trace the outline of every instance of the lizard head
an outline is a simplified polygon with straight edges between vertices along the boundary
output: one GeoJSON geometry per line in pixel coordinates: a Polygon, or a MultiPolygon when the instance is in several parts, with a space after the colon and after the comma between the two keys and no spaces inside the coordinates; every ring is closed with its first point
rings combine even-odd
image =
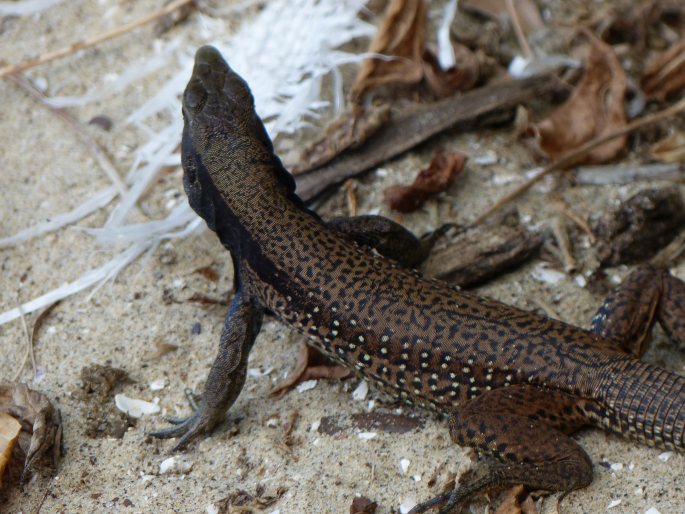
{"type": "Polygon", "coordinates": [[[254,99],[247,84],[225,61],[218,50],[210,46],[202,46],[196,53],[193,73],[183,95],[182,108],[184,120],[182,147],[182,160],[184,171],[184,184],[191,206],[214,228],[205,198],[213,188],[229,203],[237,201],[247,193],[275,183],[284,186],[287,194],[294,194],[294,182],[291,175],[285,170],[274,152],[272,143],[254,107],[254,99]]]}

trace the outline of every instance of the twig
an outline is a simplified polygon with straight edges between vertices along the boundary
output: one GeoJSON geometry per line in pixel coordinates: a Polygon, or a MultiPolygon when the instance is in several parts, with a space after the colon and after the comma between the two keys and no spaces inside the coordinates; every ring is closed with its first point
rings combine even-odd
{"type": "Polygon", "coordinates": [[[34,67],[66,56],[116,37],[164,16],[185,5],[195,0],[176,0],[166,6],[156,11],[108,32],[86,39],[76,42],[66,47],[44,54],[40,56],[17,64],[3,66],[0,70],[0,77],[21,72],[34,67]]]}
{"type": "Polygon", "coordinates": [[[596,238],[588,222],[574,211],[563,198],[559,198],[556,205],[559,211],[582,230],[588,237],[591,244],[595,244],[596,238]]]}
{"type": "Polygon", "coordinates": [[[92,155],[101,168],[109,178],[122,196],[127,193],[127,188],[125,184],[121,179],[117,170],[105,153],[93,138],[83,130],[82,124],[75,118],[63,109],[56,108],[47,103],[45,95],[25,76],[17,73],[8,77],[45,107],[65,122],[75,133],[85,147],[92,155]]]}
{"type": "Polygon", "coordinates": [[[529,59],[533,57],[533,53],[528,43],[521,25],[518,14],[514,5],[514,0],[506,0],[505,2],[507,10],[511,19],[515,34],[520,47],[525,57],[529,59]]]}
{"type": "Polygon", "coordinates": [[[344,187],[346,194],[347,205],[349,214],[352,217],[357,216],[358,208],[358,204],[356,192],[357,188],[357,181],[353,179],[349,179],[344,182],[344,187]]]}
{"type": "Polygon", "coordinates": [[[37,374],[37,366],[35,357],[34,348],[37,333],[47,316],[60,301],[58,300],[49,305],[45,308],[37,315],[32,327],[30,335],[29,333],[24,315],[21,315],[21,319],[25,337],[27,348],[21,365],[17,371],[13,380],[16,381],[19,377],[24,368],[29,357],[30,357],[32,365],[34,380],[37,374]]]}
{"type": "Polygon", "coordinates": [[[575,270],[577,266],[577,264],[571,252],[571,244],[566,227],[562,222],[561,216],[557,215],[553,217],[551,224],[551,230],[557,242],[563,264],[564,272],[569,273],[575,270]]]}
{"type": "Polygon", "coordinates": [[[685,97],[678,102],[667,108],[652,114],[647,115],[635,120],[623,127],[607,134],[600,136],[589,141],[574,150],[568,152],[556,161],[544,167],[532,178],[499,200],[476,219],[472,225],[481,224],[485,219],[505,205],[518,198],[543,178],[553,172],[568,165],[595,148],[611,140],[646,126],[658,122],[685,111],[685,97]]]}

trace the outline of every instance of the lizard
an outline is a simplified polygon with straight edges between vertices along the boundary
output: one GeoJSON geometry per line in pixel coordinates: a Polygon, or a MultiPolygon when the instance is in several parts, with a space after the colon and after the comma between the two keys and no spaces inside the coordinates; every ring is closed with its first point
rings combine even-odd
{"type": "Polygon", "coordinates": [[[451,439],[458,445],[471,447],[484,459],[474,475],[453,489],[413,508],[414,514],[437,507],[446,514],[480,491],[520,483],[534,489],[566,492],[588,486],[593,478],[592,460],[571,435],[584,426],[598,426],[638,442],[683,453],[685,449],[685,377],[642,361],[653,325],[658,321],[674,340],[685,343],[685,283],[665,270],[647,266],[637,268],[600,307],[588,330],[497,302],[434,279],[425,279],[412,268],[423,256],[417,254],[400,264],[404,253],[421,242],[412,234],[386,218],[326,223],[296,195],[294,179],[283,166],[257,113],[249,86],[212,46],[198,49],[192,74],[183,96],[182,162],[184,187],[191,205],[231,254],[235,275],[235,293],[221,333],[218,354],[211,368],[199,403],[189,418],[170,420],[176,425],[151,434],[160,438],[181,437],[173,450],[179,450],[220,423],[245,384],[248,356],[267,310],[308,337],[308,343],[404,402],[436,410],[447,415],[451,439]],[[391,234],[386,238],[365,236],[370,229],[391,234]]]}

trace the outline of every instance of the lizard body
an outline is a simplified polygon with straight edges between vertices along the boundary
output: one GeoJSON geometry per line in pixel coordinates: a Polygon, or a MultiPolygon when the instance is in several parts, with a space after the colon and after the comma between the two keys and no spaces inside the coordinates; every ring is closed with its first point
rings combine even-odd
{"type": "MultiPolygon", "coordinates": [[[[399,266],[400,250],[376,247],[395,259],[384,257],[368,245],[355,243],[368,228],[368,218],[355,234],[355,217],[347,224],[327,224],[297,198],[293,178],[282,166],[256,113],[249,88],[212,47],[198,49],[194,71],[182,100],[185,123],[182,147],[185,187],[191,204],[232,254],[237,289],[198,411],[181,424],[153,435],[180,438],[177,449],[217,425],[240,392],[245,381],[248,355],[267,309],[308,336],[311,344],[400,399],[448,414],[452,439],[492,459],[485,471],[450,493],[418,506],[417,513],[445,500],[444,513],[469,496],[487,487],[520,482],[538,489],[566,491],[585,486],[592,481],[592,464],[583,449],[567,435],[586,425],[601,426],[632,439],[663,448],[685,451],[685,378],[640,361],[651,326],[657,318],[675,339],[685,340],[685,284],[666,272],[648,268],[637,271],[600,309],[589,331],[464,292],[439,281],[423,279],[418,272],[399,266]]],[[[386,220],[380,224],[412,247],[412,237],[386,220]]]]}

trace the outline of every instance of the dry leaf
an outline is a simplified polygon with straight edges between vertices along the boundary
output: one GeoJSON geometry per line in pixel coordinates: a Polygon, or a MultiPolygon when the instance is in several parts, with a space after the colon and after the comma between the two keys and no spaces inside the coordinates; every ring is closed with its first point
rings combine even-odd
{"type": "Polygon", "coordinates": [[[46,396],[30,389],[25,384],[15,383],[2,383],[0,387],[0,412],[7,413],[20,422],[22,429],[20,436],[19,443],[26,456],[21,482],[25,481],[33,470],[39,458],[51,451],[52,464],[55,465],[61,453],[62,429],[60,411],[54,407],[46,396]]]}
{"type": "MultiPolygon", "coordinates": [[[[492,18],[499,19],[509,15],[506,0],[462,0],[459,7],[466,12],[472,12],[492,18]]],[[[544,23],[541,17],[537,6],[535,0],[517,0],[512,2],[523,31],[526,33],[536,30],[544,26],[544,23]]]]}
{"type": "Polygon", "coordinates": [[[426,82],[432,93],[438,99],[453,95],[455,92],[468,90],[474,87],[480,76],[480,64],[477,56],[467,47],[459,43],[454,42],[453,47],[456,62],[454,66],[446,70],[442,69],[435,54],[430,50],[425,50],[423,56],[424,63],[423,68],[426,82]]]}
{"type": "MultiPolygon", "coordinates": [[[[540,147],[550,159],[556,160],[590,140],[607,134],[625,126],[626,120],[623,102],[626,89],[626,76],[612,48],[599,40],[589,32],[583,31],[591,44],[583,76],[569,98],[545,120],[531,126],[532,132],[538,135],[540,147]]],[[[593,150],[569,165],[605,162],[613,158],[625,147],[627,136],[622,136],[607,142],[593,150]]]]}
{"type": "Polygon", "coordinates": [[[430,196],[446,190],[455,180],[463,168],[467,157],[463,154],[455,152],[446,153],[438,152],[433,158],[428,168],[421,171],[410,186],[392,186],[384,190],[385,200],[392,208],[401,212],[410,212],[419,208],[430,196]]]}
{"type": "Polygon", "coordinates": [[[2,486],[2,479],[6,468],[10,460],[14,446],[17,442],[21,429],[21,425],[18,421],[8,414],[0,412],[0,489],[2,486]]]}
{"type": "Polygon", "coordinates": [[[368,90],[387,84],[411,84],[418,83],[422,77],[422,55],[425,37],[426,9],[423,0],[391,0],[377,33],[370,45],[368,52],[393,57],[392,59],[369,58],[363,61],[352,89],[352,98],[358,98],[368,90]]]}
{"type": "Polygon", "coordinates": [[[358,496],[354,498],[350,507],[350,514],[375,514],[377,507],[377,503],[364,496],[358,496]]]}
{"type": "Polygon", "coordinates": [[[498,507],[495,512],[495,514],[522,514],[520,503],[522,498],[525,494],[525,489],[523,485],[517,485],[507,490],[504,494],[505,496],[503,502],[498,507]]]}
{"type": "Polygon", "coordinates": [[[271,390],[270,394],[276,396],[281,396],[287,393],[291,390],[298,384],[308,380],[323,379],[339,380],[349,377],[352,373],[350,369],[333,363],[328,357],[314,348],[302,342],[299,351],[297,361],[295,368],[288,376],[285,380],[278,384],[271,390]]]}
{"type": "Polygon", "coordinates": [[[677,131],[655,143],[651,147],[649,151],[651,156],[658,161],[669,163],[685,163],[685,132],[681,131],[677,131]]]}
{"type": "Polygon", "coordinates": [[[664,100],[669,95],[685,88],[685,37],[672,46],[666,51],[658,56],[646,69],[641,81],[642,88],[648,99],[664,100]]]}

